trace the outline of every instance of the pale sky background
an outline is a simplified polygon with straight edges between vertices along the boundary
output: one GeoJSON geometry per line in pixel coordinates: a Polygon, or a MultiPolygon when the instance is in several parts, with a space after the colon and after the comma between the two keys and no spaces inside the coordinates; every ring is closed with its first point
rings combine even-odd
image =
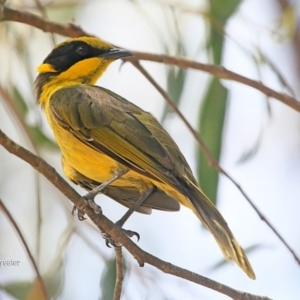
{"type": "MultiPolygon", "coordinates": [[[[250,253],[249,257],[257,277],[257,281],[251,281],[235,264],[229,264],[214,271],[210,269],[222,259],[222,254],[211,235],[203,229],[192,212],[183,207],[179,213],[154,212],[151,216],[133,215],[125,227],[140,232],[141,238],[138,244],[141,248],[171,263],[221,282],[239,290],[266,296],[275,300],[300,300],[300,268],[289,252],[253,210],[233,184],[221,176],[218,206],[236,237],[244,248],[258,244],[261,248],[250,253]]],[[[234,82],[224,81],[231,95],[221,164],[241,185],[254,202],[300,257],[299,179],[300,175],[300,121],[299,114],[276,100],[271,99],[272,116],[268,118],[266,110],[266,97],[258,91],[234,82]],[[263,130],[262,144],[253,158],[244,163],[238,163],[239,158],[255,144],[261,130],[263,130]]],[[[279,43],[269,32],[275,29],[280,14],[272,0],[245,0],[229,23],[226,29],[228,36],[223,64],[226,68],[254,79],[260,79],[249,53],[255,54],[258,48],[274,63],[292,87],[299,99],[298,79],[295,68],[293,55],[288,41],[279,43]]],[[[163,54],[164,50],[153,26],[149,26],[149,20],[134,5],[124,1],[92,1],[76,14],[75,19],[85,30],[127,49],[163,54]]],[[[30,167],[0,148],[0,196],[18,221],[34,252],[35,246],[35,230],[34,173],[30,167]]],[[[132,272],[128,275],[124,289],[124,299],[191,299],[218,300],[229,298],[197,285],[156,271],[150,266],[139,269],[135,260],[124,250],[126,259],[132,270],[138,270],[139,276],[132,272]],[[155,283],[143,286],[143,276],[153,276],[155,283]]],[[[105,265],[103,259],[75,235],[68,246],[65,264],[65,286],[61,299],[99,299],[99,280],[105,265]]],[[[126,64],[119,71],[120,63],[116,61],[98,83],[119,94],[160,118],[164,100],[140,74],[130,65],[126,64]]],[[[61,207],[68,202],[59,194],[52,189],[47,181],[42,180],[43,196],[43,226],[42,270],[46,272],[52,264],[59,238],[67,225],[66,212],[71,209],[71,204],[66,210],[61,207]]],[[[0,259],[19,259],[22,263],[19,269],[0,268],[0,283],[12,280],[31,280],[34,274],[23,249],[6,219],[0,213],[0,234],[1,238],[0,259]]],[[[197,15],[186,14],[180,17],[180,29],[189,50],[187,54],[191,59],[207,62],[205,51],[205,24],[197,15]],[[204,41],[198,47],[201,35],[204,41]]],[[[184,91],[181,110],[193,125],[197,127],[197,116],[201,93],[205,90],[208,77],[204,72],[189,71],[187,84],[184,91]]],[[[164,125],[177,142],[192,168],[196,172],[195,159],[196,145],[190,133],[177,117],[170,117],[164,125]]],[[[166,42],[171,42],[166,16],[155,1],[143,1],[143,8],[151,17],[156,16],[152,20],[162,32],[166,42]]],[[[44,33],[38,32],[28,46],[37,52],[31,63],[33,70],[51,50],[52,46],[44,33]]],[[[5,107],[0,102],[0,129],[24,146],[25,142],[13,125],[5,107]]],[[[97,197],[106,217],[116,221],[126,209],[105,197],[97,197]]],[[[106,257],[113,257],[114,251],[108,248],[95,232],[85,226],[85,233],[106,257]]],[[[166,85],[164,64],[142,63],[162,86],[166,85]]],[[[261,67],[261,79],[265,84],[279,91],[283,89],[276,77],[267,67],[261,67]]],[[[60,156],[49,151],[43,156],[61,173],[60,156]]],[[[22,75],[17,71],[18,62],[12,63],[0,57],[4,69],[17,76],[22,75]]],[[[26,95],[32,97],[30,85],[19,77],[19,83],[26,95]]],[[[176,1],[189,7],[195,7],[199,1],[176,1]]],[[[12,299],[0,293],[0,299],[12,299]]],[[[0,80],[4,81],[5,75],[1,71],[0,80]]],[[[34,121],[36,116],[33,112],[30,118],[34,121]]]]}

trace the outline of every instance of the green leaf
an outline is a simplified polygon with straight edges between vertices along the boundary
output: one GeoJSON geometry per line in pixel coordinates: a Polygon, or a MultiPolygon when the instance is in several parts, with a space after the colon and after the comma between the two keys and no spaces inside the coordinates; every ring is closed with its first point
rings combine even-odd
{"type": "MultiPolygon", "coordinates": [[[[208,89],[201,105],[199,117],[199,131],[201,136],[210,150],[214,158],[219,161],[222,144],[223,128],[226,111],[228,93],[227,89],[223,86],[218,78],[213,78],[208,87],[208,89]]],[[[242,0],[227,0],[226,3],[222,0],[210,0],[210,9],[208,13],[210,21],[210,33],[208,47],[212,50],[213,60],[214,64],[221,64],[224,41],[224,29],[227,21],[235,11],[242,0]]],[[[203,190],[215,205],[217,200],[218,177],[218,173],[208,165],[208,161],[202,151],[199,151],[197,169],[199,181],[203,190]]]]}
{"type": "Polygon", "coordinates": [[[225,0],[227,1],[221,0],[210,0],[210,14],[215,18],[224,23],[230,18],[237,8],[242,1],[240,0],[225,0]]]}
{"type": "Polygon", "coordinates": [[[254,145],[242,153],[241,157],[239,158],[237,162],[238,164],[243,163],[252,158],[253,158],[258,151],[262,142],[263,134],[263,132],[262,129],[259,135],[254,144],[254,145]]]}
{"type": "MultiPolygon", "coordinates": [[[[186,70],[181,68],[177,70],[177,68],[172,66],[170,66],[168,71],[167,78],[167,90],[168,94],[173,101],[176,105],[177,106],[179,105],[184,85],[186,73],[186,70]]],[[[164,111],[163,113],[162,120],[163,122],[168,114],[168,113],[172,112],[172,110],[166,102],[165,103],[164,111]]]]}
{"type": "Polygon", "coordinates": [[[37,126],[29,126],[28,128],[31,134],[36,145],[41,146],[42,146],[53,149],[54,150],[58,150],[59,148],[57,144],[46,136],[41,129],[37,126]]]}
{"type": "Polygon", "coordinates": [[[168,92],[171,98],[173,99],[174,103],[179,104],[179,102],[183,89],[185,78],[186,71],[185,70],[185,69],[180,68],[177,73],[176,70],[173,66],[169,71],[168,76],[168,92]]]}
{"type": "Polygon", "coordinates": [[[295,93],[293,89],[288,82],[284,76],[281,72],[273,62],[262,50],[258,48],[257,50],[258,54],[257,52],[258,59],[261,64],[264,64],[269,67],[272,72],[277,78],[277,79],[283,88],[285,88],[292,96],[296,97],[295,93]]]}
{"type": "MultiPolygon", "coordinates": [[[[49,299],[58,299],[61,294],[64,283],[65,272],[64,263],[64,259],[60,252],[58,252],[58,255],[52,263],[49,270],[44,274],[42,275],[45,286],[49,299]]],[[[1,286],[7,293],[13,296],[17,299],[28,299],[32,300],[37,299],[43,299],[43,294],[40,283],[35,277],[32,281],[18,281],[9,283],[1,286]]]]}
{"type": "Polygon", "coordinates": [[[116,277],[116,259],[112,259],[106,262],[106,268],[101,277],[101,283],[100,281],[102,295],[101,295],[100,299],[105,300],[110,300],[114,298],[114,292],[116,277]]]}
{"type": "MultiPolygon", "coordinates": [[[[106,261],[106,268],[101,277],[100,286],[102,294],[100,295],[100,299],[105,300],[109,300],[114,299],[114,292],[116,280],[116,260],[115,258],[106,261]]],[[[124,276],[123,281],[123,286],[126,279],[125,274],[127,269],[126,260],[124,256],[123,257],[123,272],[124,276]]],[[[126,298],[122,292],[122,299],[126,298]]]]}
{"type": "Polygon", "coordinates": [[[13,109],[17,111],[18,113],[19,118],[21,118],[23,122],[26,126],[27,130],[30,134],[33,141],[34,141],[35,145],[40,146],[48,147],[54,149],[58,149],[58,148],[57,144],[46,136],[40,128],[39,126],[35,125],[29,125],[27,121],[27,115],[29,111],[29,108],[26,101],[19,90],[15,85],[12,85],[9,89],[10,99],[12,99],[13,109]]]}
{"type": "Polygon", "coordinates": [[[225,5],[223,0],[210,0],[210,8],[209,12],[210,22],[210,33],[208,46],[212,48],[213,60],[215,64],[221,64],[222,58],[224,39],[224,29],[227,21],[232,15],[235,11],[242,0],[227,0],[225,5]]]}
{"type": "Polygon", "coordinates": [[[18,282],[14,282],[4,285],[2,285],[3,290],[4,290],[9,294],[17,299],[24,299],[24,295],[25,296],[30,292],[33,283],[28,281],[22,281],[18,282]]]}
{"type": "MultiPolygon", "coordinates": [[[[12,282],[6,285],[2,285],[2,288],[9,294],[17,299],[33,299],[41,299],[43,294],[39,281],[35,279],[32,281],[24,281],[12,282]]],[[[60,267],[50,274],[46,274],[43,279],[45,284],[48,296],[52,299],[57,299],[61,293],[63,284],[63,272],[64,270],[61,265],[60,267]]]]}
{"type": "MultiPolygon", "coordinates": [[[[167,69],[167,92],[170,97],[176,105],[178,107],[180,103],[180,101],[184,86],[186,77],[186,70],[182,68],[179,68],[175,66],[168,66],[167,69]]],[[[183,46],[182,42],[178,37],[176,47],[176,55],[180,56],[184,56],[185,54],[184,46],[183,46]]],[[[169,113],[173,111],[169,106],[167,102],[165,102],[164,109],[162,116],[161,122],[163,122],[169,113]]],[[[168,53],[167,48],[166,51],[168,53]]]]}
{"type": "Polygon", "coordinates": [[[282,43],[290,42],[295,36],[297,33],[298,22],[297,11],[297,6],[294,4],[289,4],[282,10],[282,14],[281,15],[276,22],[276,27],[273,31],[273,36],[277,42],[282,43]]]}
{"type": "MultiPolygon", "coordinates": [[[[208,89],[201,106],[199,120],[200,118],[199,129],[200,134],[215,159],[219,161],[221,151],[223,131],[224,122],[227,104],[228,90],[223,86],[218,78],[213,78],[209,85],[208,89]]],[[[204,192],[214,204],[216,204],[218,183],[218,172],[209,166],[207,158],[199,148],[198,155],[198,160],[197,171],[200,184],[204,192]]]]}
{"type": "Polygon", "coordinates": [[[14,84],[11,91],[12,98],[14,102],[14,104],[16,108],[23,118],[24,119],[28,111],[28,107],[26,102],[19,90],[14,84]]]}
{"type": "Polygon", "coordinates": [[[58,299],[62,292],[64,286],[65,280],[65,265],[64,256],[58,255],[62,253],[60,251],[59,253],[55,259],[47,273],[43,276],[48,296],[52,299],[58,299]]]}

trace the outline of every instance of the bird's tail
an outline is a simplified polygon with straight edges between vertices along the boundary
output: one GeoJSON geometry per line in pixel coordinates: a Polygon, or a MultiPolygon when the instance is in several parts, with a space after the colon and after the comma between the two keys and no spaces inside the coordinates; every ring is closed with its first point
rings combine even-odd
{"type": "Polygon", "coordinates": [[[235,238],[223,217],[220,213],[198,186],[193,183],[189,181],[189,186],[184,188],[186,190],[185,193],[188,197],[190,207],[209,231],[211,232],[217,242],[223,253],[226,260],[234,260],[238,265],[251,279],[255,279],[255,275],[251,265],[244,251],[235,238]]]}

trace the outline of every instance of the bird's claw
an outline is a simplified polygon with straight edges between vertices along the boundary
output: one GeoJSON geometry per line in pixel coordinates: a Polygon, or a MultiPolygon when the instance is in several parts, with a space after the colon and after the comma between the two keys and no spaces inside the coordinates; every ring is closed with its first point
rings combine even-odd
{"type": "Polygon", "coordinates": [[[77,209],[77,216],[80,221],[84,221],[86,218],[84,216],[85,214],[82,210],[78,209],[74,204],[72,211],[72,215],[74,216],[77,209]]]}
{"type": "MultiPolygon", "coordinates": [[[[94,213],[99,215],[102,214],[102,210],[100,206],[97,205],[94,201],[90,199],[86,199],[85,196],[84,197],[87,201],[87,205],[94,210],[94,213]]],[[[75,215],[75,211],[77,210],[77,216],[80,221],[84,221],[86,218],[84,217],[85,213],[82,210],[78,209],[74,204],[72,211],[72,215],[75,215]]]]}
{"type": "Polygon", "coordinates": [[[95,203],[94,200],[88,199],[87,199],[89,207],[93,209],[95,214],[99,214],[100,215],[102,214],[102,210],[100,206],[95,203]]]}
{"type": "MultiPolygon", "coordinates": [[[[113,246],[114,247],[120,247],[123,245],[120,243],[115,241],[109,234],[104,232],[103,234],[102,232],[102,236],[105,240],[106,246],[109,247],[113,246]]],[[[120,228],[127,236],[131,238],[131,237],[135,236],[137,237],[137,241],[139,241],[140,237],[140,236],[137,232],[120,228]]]]}
{"type": "Polygon", "coordinates": [[[123,244],[119,243],[112,239],[112,237],[108,234],[104,232],[103,234],[102,232],[102,237],[104,238],[106,246],[110,248],[112,247],[110,246],[117,247],[121,247],[122,245],[123,244]]]}
{"type": "Polygon", "coordinates": [[[139,233],[138,233],[134,231],[123,229],[124,233],[129,237],[131,238],[135,236],[136,236],[138,242],[140,240],[140,236],[139,233]]]}

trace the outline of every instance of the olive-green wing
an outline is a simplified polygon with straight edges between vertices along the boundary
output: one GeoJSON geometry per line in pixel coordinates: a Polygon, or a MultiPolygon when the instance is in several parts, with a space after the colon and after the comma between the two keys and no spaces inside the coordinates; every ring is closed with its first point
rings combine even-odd
{"type": "Polygon", "coordinates": [[[79,86],[61,89],[53,94],[50,100],[50,107],[53,115],[59,124],[64,128],[73,133],[75,137],[91,147],[104,153],[134,170],[159,181],[165,182],[181,191],[181,185],[177,180],[186,177],[195,183],[195,180],[186,161],[174,141],[152,115],[148,113],[121,97],[108,90],[94,86],[79,85],[79,86]]]}

